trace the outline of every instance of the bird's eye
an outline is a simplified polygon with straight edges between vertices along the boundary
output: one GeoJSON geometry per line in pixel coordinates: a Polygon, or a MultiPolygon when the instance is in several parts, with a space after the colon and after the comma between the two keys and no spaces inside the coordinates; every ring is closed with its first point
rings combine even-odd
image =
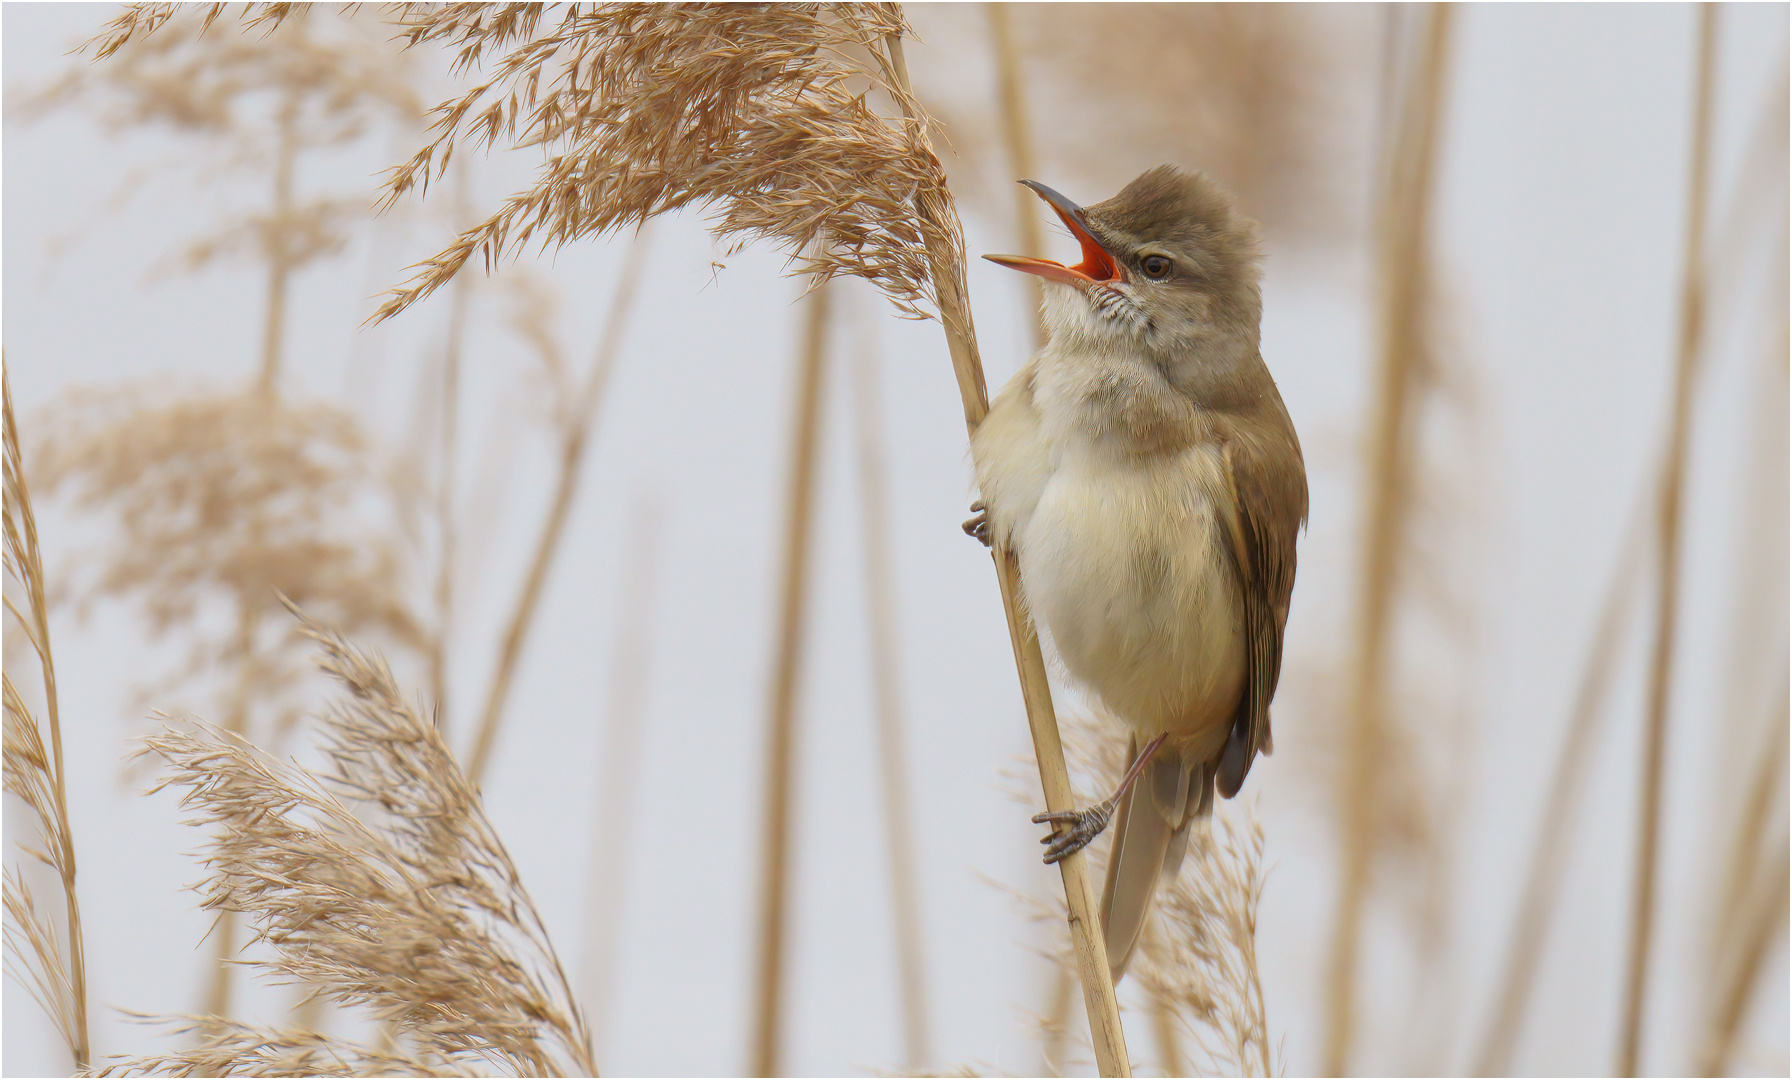
{"type": "Polygon", "coordinates": [[[1167,277],[1173,268],[1173,262],[1169,258],[1159,255],[1150,255],[1143,260],[1142,269],[1147,276],[1156,279],[1162,279],[1167,277]]]}

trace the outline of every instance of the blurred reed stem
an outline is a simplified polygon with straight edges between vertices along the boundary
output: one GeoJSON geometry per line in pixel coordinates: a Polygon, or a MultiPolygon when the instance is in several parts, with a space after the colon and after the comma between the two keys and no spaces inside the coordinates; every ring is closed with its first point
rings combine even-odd
{"type": "Polygon", "coordinates": [[[258,385],[263,394],[271,397],[276,393],[279,373],[282,364],[286,317],[293,265],[288,234],[294,228],[293,193],[297,146],[297,124],[300,101],[298,90],[289,88],[284,94],[277,116],[272,217],[274,225],[268,232],[269,271],[261,366],[258,385]]]}
{"type": "Polygon", "coordinates": [[[1629,626],[1641,583],[1648,517],[1640,513],[1629,530],[1608,586],[1573,703],[1565,737],[1557,757],[1508,946],[1494,1014],[1475,1059],[1474,1076],[1510,1076],[1511,1062],[1536,978],[1545,940],[1564,882],[1568,851],[1586,788],[1586,771],[1594,759],[1594,742],[1615,671],[1623,630],[1629,626]]]}
{"type": "Polygon", "coordinates": [[[660,555],[664,541],[664,516],[658,496],[642,493],[634,499],[624,557],[620,566],[619,600],[609,672],[591,849],[584,889],[587,933],[581,959],[581,983],[596,1047],[604,1052],[612,1014],[622,922],[630,873],[629,851],[636,816],[646,704],[652,665],[652,621],[660,555]]]}
{"type": "Polygon", "coordinates": [[[1648,675],[1636,856],[1632,894],[1632,910],[1617,1061],[1617,1076],[1637,1076],[1655,917],[1656,866],[1659,858],[1663,763],[1678,619],[1682,526],[1681,520],[1694,377],[1698,364],[1704,320],[1705,224],[1710,151],[1716,21],[1716,5],[1698,5],[1698,29],[1679,333],[1667,452],[1660,480],[1657,527],[1659,551],[1655,628],[1648,675]]]}
{"type": "MultiPolygon", "coordinates": [[[[1036,171],[1022,75],[1008,4],[992,1],[984,5],[988,17],[997,69],[999,110],[1006,153],[1017,178],[1034,178],[1036,171]]],[[[1016,210],[1016,219],[1022,255],[1041,258],[1044,253],[1036,200],[1030,191],[1016,183],[1013,187],[1016,210]]],[[[1028,324],[1032,351],[1036,351],[1045,344],[1041,316],[1044,280],[1034,275],[1023,275],[1032,301],[1028,324]]]]}
{"type": "Polygon", "coordinates": [[[1395,98],[1399,112],[1389,143],[1375,225],[1377,233],[1381,353],[1369,431],[1362,564],[1346,727],[1340,889],[1326,988],[1327,1023],[1322,1060],[1323,1075],[1347,1076],[1355,1019],[1355,999],[1364,909],[1376,852],[1377,784],[1380,750],[1386,739],[1392,619],[1400,556],[1412,500],[1411,465],[1416,435],[1411,395],[1426,362],[1429,230],[1452,12],[1447,4],[1430,4],[1416,14],[1422,21],[1403,89],[1395,98]]]}
{"type": "MultiPolygon", "coordinates": [[[[8,373],[0,360],[0,402],[4,408],[5,501],[4,516],[6,560],[25,593],[26,611],[22,611],[7,597],[4,605],[14,616],[38,658],[47,725],[49,760],[37,763],[39,770],[47,765],[49,804],[26,800],[39,814],[49,864],[57,873],[63,896],[67,955],[65,959],[38,952],[37,960],[47,976],[58,961],[66,975],[67,1004],[44,1002],[67,1010],[64,1031],[77,1073],[84,1073],[90,1065],[91,1045],[88,1028],[84,936],[76,886],[77,866],[69,815],[58,689],[48,622],[48,598],[37,528],[18,435],[8,373]]],[[[8,716],[7,788],[14,788],[13,717],[8,716]]],[[[8,677],[7,711],[12,713],[21,700],[8,677]]],[[[19,901],[29,901],[22,876],[6,883],[22,892],[19,901]]],[[[13,951],[13,942],[8,934],[8,952],[13,951]]],[[[6,967],[14,969],[11,955],[6,967]]],[[[22,707],[18,719],[25,719],[22,707]]]]}
{"type": "MultiPolygon", "coordinates": [[[[257,628],[260,620],[259,597],[243,589],[237,597],[238,623],[234,648],[237,673],[236,686],[225,714],[225,730],[234,736],[247,737],[255,683],[254,665],[257,628]]],[[[215,939],[216,961],[208,987],[204,1012],[213,1016],[228,1017],[236,966],[233,960],[237,950],[237,913],[229,909],[219,909],[213,933],[215,939]]],[[[272,390],[264,385],[264,391],[271,394],[272,390]]]]}
{"type": "Polygon", "coordinates": [[[489,761],[517,665],[570,514],[599,408],[603,402],[637,293],[651,236],[645,224],[637,233],[622,266],[591,369],[561,427],[556,489],[538,534],[536,546],[506,628],[499,656],[466,769],[470,782],[478,784],[489,761]]]}
{"type": "Polygon", "coordinates": [[[782,1076],[780,1036],[783,1016],[785,942],[787,938],[795,768],[796,707],[803,666],[819,439],[832,289],[824,283],[813,287],[802,301],[803,317],[788,481],[782,565],[769,710],[759,920],[759,947],[751,1077],[782,1076]]]}
{"type": "MultiPolygon", "coordinates": [[[[1015,554],[999,541],[992,550],[1047,809],[1054,812],[1074,809],[1074,800],[1040,646],[1030,615],[1020,600],[1019,566],[1015,554]]],[[[1131,1071],[1114,987],[1110,973],[1085,851],[1077,851],[1058,863],[1066,896],[1070,932],[1085,1000],[1098,1068],[1102,1076],[1131,1076],[1131,1071]]],[[[937,220],[950,204],[922,197],[916,200],[916,209],[925,224],[931,273],[968,427],[972,434],[988,412],[989,400],[965,286],[963,259],[943,238],[955,235],[954,222],[937,220]]],[[[901,38],[893,33],[884,39],[899,103],[910,123],[922,122],[914,103],[901,38]]]]}
{"type": "Polygon", "coordinates": [[[912,820],[904,712],[901,697],[901,661],[894,595],[895,562],[891,549],[892,519],[885,449],[886,439],[879,404],[876,335],[861,327],[851,376],[853,394],[874,705],[892,891],[905,1066],[911,1070],[923,1068],[932,1058],[925,990],[924,954],[912,820]]]}
{"type": "Polygon", "coordinates": [[[1725,1076],[1740,1028],[1763,967],[1787,918],[1789,862],[1785,837],[1769,837],[1772,822],[1784,822],[1784,805],[1774,807],[1774,794],[1784,791],[1788,746],[1789,700],[1783,676],[1778,700],[1767,715],[1769,740],[1764,753],[1756,755],[1754,772],[1735,836],[1724,899],[1708,1026],[1694,1064],[1694,1076],[1725,1076]]]}
{"type": "Polygon", "coordinates": [[[447,674],[449,633],[454,607],[454,575],[456,562],[457,536],[454,507],[459,429],[459,393],[469,286],[465,278],[457,278],[451,289],[447,336],[442,358],[442,407],[438,470],[434,508],[438,537],[436,577],[433,591],[436,625],[429,652],[429,674],[434,723],[445,730],[450,720],[447,674]]]}

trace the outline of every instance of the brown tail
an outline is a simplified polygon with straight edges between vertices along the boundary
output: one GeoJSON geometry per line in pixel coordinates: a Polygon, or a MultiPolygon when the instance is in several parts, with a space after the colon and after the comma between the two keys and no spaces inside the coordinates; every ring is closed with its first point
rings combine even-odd
{"type": "MultiPolygon", "coordinates": [[[[1190,761],[1167,745],[1155,755],[1121,803],[1112,829],[1113,844],[1107,868],[1101,915],[1111,974],[1116,983],[1121,979],[1139,940],[1160,881],[1175,875],[1186,852],[1189,828],[1194,821],[1211,813],[1214,783],[1212,771],[1198,761],[1190,761]]],[[[1136,735],[1129,744],[1128,768],[1137,756],[1139,749],[1136,735]]]]}

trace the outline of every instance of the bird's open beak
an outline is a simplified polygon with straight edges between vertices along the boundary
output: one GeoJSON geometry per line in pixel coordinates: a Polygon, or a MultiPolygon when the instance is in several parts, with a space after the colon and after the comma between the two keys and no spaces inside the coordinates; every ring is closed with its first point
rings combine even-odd
{"type": "Polygon", "coordinates": [[[1031,189],[1049,204],[1080,243],[1082,250],[1082,261],[1073,266],[1039,258],[1005,255],[984,255],[985,259],[1024,272],[1080,287],[1096,283],[1125,281],[1127,277],[1123,267],[1087,228],[1083,209],[1061,194],[1036,181],[1022,179],[1021,184],[1031,189]]]}

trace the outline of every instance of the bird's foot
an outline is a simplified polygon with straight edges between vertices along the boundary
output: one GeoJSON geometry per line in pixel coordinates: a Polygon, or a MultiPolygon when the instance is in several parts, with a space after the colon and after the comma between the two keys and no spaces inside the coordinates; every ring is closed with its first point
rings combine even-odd
{"type": "Polygon", "coordinates": [[[1084,848],[1108,826],[1117,803],[1111,799],[1090,809],[1040,813],[1031,818],[1034,823],[1068,827],[1043,837],[1040,842],[1048,845],[1043,860],[1048,864],[1055,863],[1084,848]]]}
{"type": "Polygon", "coordinates": [[[989,516],[985,505],[981,500],[972,504],[970,508],[974,516],[963,523],[962,527],[966,534],[976,539],[983,544],[986,548],[991,546],[992,542],[990,531],[989,516]]]}

